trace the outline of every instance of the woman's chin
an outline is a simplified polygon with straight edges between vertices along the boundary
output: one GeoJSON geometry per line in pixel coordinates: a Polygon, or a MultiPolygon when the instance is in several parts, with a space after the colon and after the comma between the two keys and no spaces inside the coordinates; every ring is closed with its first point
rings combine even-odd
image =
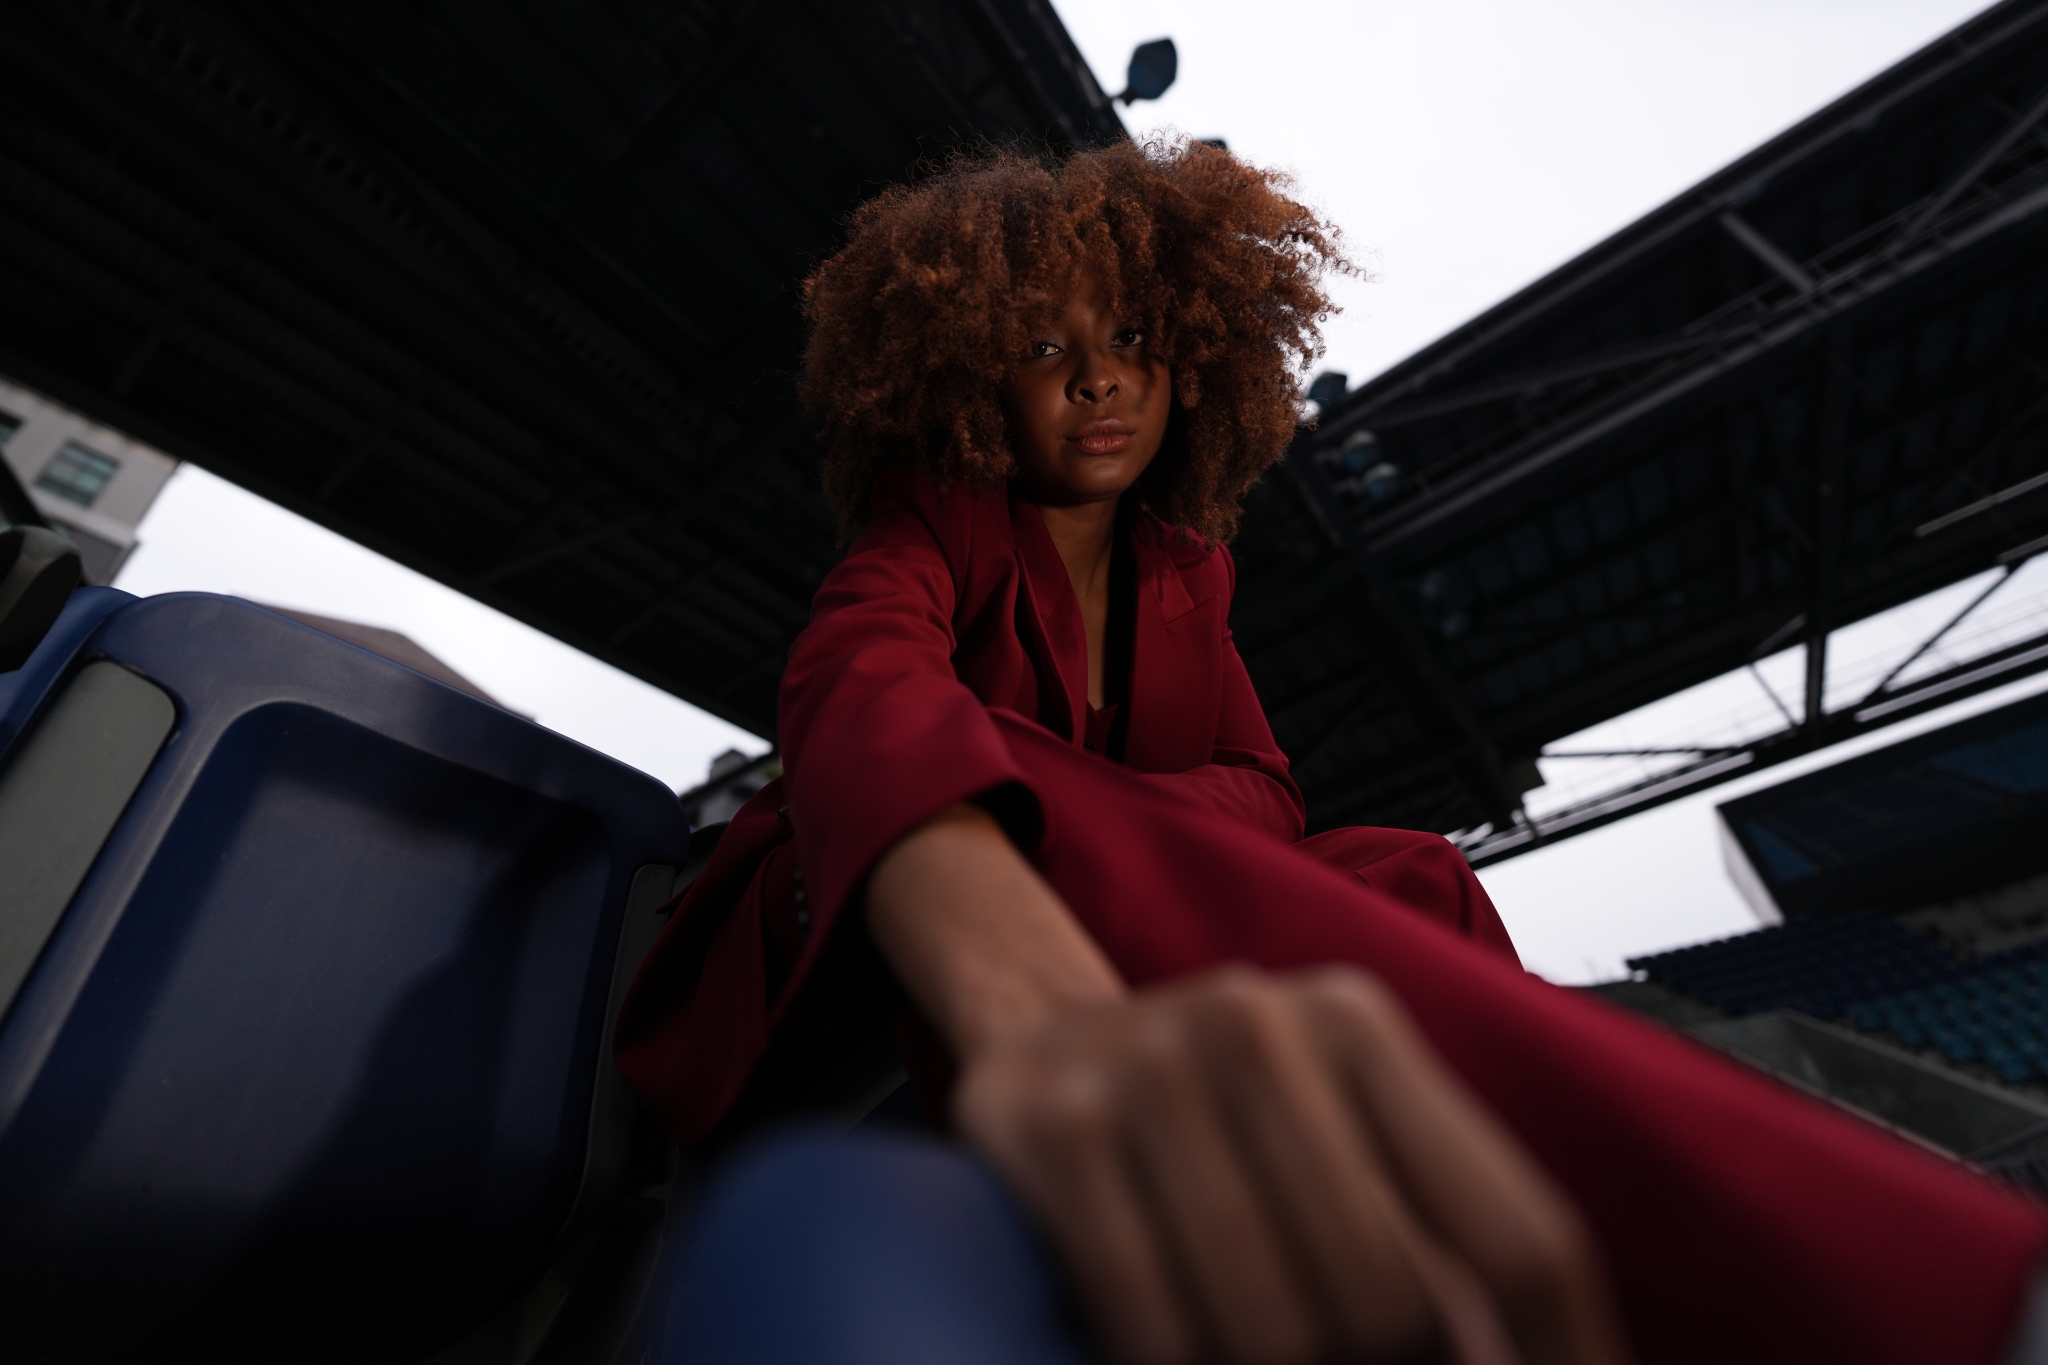
{"type": "Polygon", "coordinates": [[[1049,490],[1035,499],[1045,505],[1080,506],[1114,502],[1131,487],[1135,480],[1121,482],[1109,481],[1098,484],[1064,486],[1057,489],[1049,490]]]}
{"type": "Polygon", "coordinates": [[[1134,486],[1143,469],[1142,463],[1133,468],[1130,462],[1107,458],[1060,470],[1057,477],[1024,477],[1019,480],[1020,489],[1033,501],[1045,506],[1075,506],[1113,501],[1134,486]]]}

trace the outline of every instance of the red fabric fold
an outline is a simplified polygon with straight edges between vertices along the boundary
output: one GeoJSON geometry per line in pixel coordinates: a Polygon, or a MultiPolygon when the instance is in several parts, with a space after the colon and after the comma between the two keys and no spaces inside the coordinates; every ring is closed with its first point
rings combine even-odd
{"type": "Polygon", "coordinates": [[[1442,836],[1414,831],[1354,826],[1330,831],[1302,840],[1296,847],[1328,866],[1351,873],[1368,888],[1440,922],[1448,928],[1520,965],[1519,956],[1492,902],[1462,854],[1442,836]]]}

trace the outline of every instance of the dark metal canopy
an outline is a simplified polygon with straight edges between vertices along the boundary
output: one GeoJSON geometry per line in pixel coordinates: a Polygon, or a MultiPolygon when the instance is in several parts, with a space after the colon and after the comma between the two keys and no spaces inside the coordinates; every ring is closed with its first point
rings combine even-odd
{"type": "MultiPolygon", "coordinates": [[[[1718,810],[1756,880],[1752,885],[1786,918],[1872,910],[1893,914],[1948,905],[1976,895],[1992,894],[2048,871],[2048,704],[2048,695],[2037,695],[1725,803],[1718,810]]],[[[2006,919],[2007,932],[2025,932],[2020,916],[2006,919]]]]}
{"type": "MultiPolygon", "coordinates": [[[[818,580],[837,556],[811,434],[790,393],[799,337],[792,282],[835,244],[838,215],[927,156],[974,135],[1076,144],[1120,133],[1113,109],[1043,0],[666,0],[317,5],[301,0],[20,0],[0,22],[12,60],[0,117],[0,369],[752,729],[772,735],[777,676],[818,580]]],[[[1734,752],[1702,752],[1679,772],[1529,824],[1517,809],[1542,746],[1611,716],[2032,549],[2047,522],[2048,293],[2048,0],[2009,0],[1377,380],[1340,397],[1257,493],[1239,549],[1238,641],[1321,826],[1359,821],[1468,832],[1473,857],[1490,858],[2039,666],[2019,645],[1982,678],[1935,675],[1734,752]]]]}
{"type": "Polygon", "coordinates": [[[1074,144],[1122,135],[1116,113],[1042,0],[509,0],[505,3],[327,4],[281,0],[22,0],[0,22],[10,60],[0,111],[0,369],[753,730],[772,734],[781,664],[821,576],[837,558],[835,524],[818,493],[817,446],[790,392],[800,336],[793,283],[836,244],[838,217],[918,162],[972,136],[1074,144]]]}
{"type": "Polygon", "coordinates": [[[1236,638],[1320,826],[1364,822],[1467,831],[1467,853],[1483,862],[2048,665],[2042,639],[1876,694],[1845,710],[1822,714],[1828,632],[1987,568],[2015,566],[2048,542],[2048,37],[2048,3],[2008,0],[1372,382],[1339,397],[1263,488],[1241,544],[1236,638]],[[1801,641],[1809,644],[1805,709],[1783,732],[1734,749],[1699,750],[1678,769],[1528,823],[1517,808],[1546,744],[1801,641]]]}

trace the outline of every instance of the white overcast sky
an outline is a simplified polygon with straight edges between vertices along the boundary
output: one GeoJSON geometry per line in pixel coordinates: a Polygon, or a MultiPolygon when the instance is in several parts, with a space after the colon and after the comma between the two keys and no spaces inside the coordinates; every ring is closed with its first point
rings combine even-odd
{"type": "Polygon", "coordinates": [[[1335,220],[1375,279],[1338,285],[1345,312],[1328,331],[1328,365],[1361,382],[1529,283],[1986,7],[1974,0],[1263,0],[1056,0],[1055,7],[1108,92],[1120,91],[1129,52],[1141,41],[1171,35],[1179,52],[1179,79],[1161,100],[1133,105],[1122,116],[1134,133],[1166,129],[1225,139],[1236,153],[1295,174],[1302,196],[1335,220]]]}
{"type": "MultiPolygon", "coordinates": [[[[1160,128],[1225,138],[1237,153],[1295,174],[1301,194],[1339,224],[1372,281],[1342,283],[1326,363],[1359,383],[1588,247],[1983,8],[1970,0],[1278,0],[1065,0],[1055,6],[1107,90],[1118,90],[1133,45],[1171,35],[1180,49],[1180,79],[1164,99],[1125,114],[1135,133],[1160,128]]],[[[152,511],[120,586],[142,593],[189,589],[225,592],[402,630],[518,710],[683,788],[700,780],[711,757],[729,746],[758,752],[762,741],[190,466],[183,468],[152,511]]],[[[1529,965],[1558,981],[1616,976],[1622,957],[1754,926],[1721,869],[1712,805],[1748,787],[1727,787],[1489,869],[1484,875],[1529,965]]],[[[1781,780],[1787,767],[1747,784],[1781,780]]]]}

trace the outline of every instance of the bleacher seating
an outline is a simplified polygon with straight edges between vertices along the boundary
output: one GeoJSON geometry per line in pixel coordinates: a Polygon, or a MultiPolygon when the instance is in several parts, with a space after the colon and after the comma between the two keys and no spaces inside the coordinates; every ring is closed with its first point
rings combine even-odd
{"type": "Polygon", "coordinates": [[[2037,944],[1989,959],[1977,970],[1949,981],[1853,1003],[1846,1011],[1848,1023],[1867,1032],[1887,1034],[1912,1050],[1932,1047],[1953,1063],[1983,1066],[2005,1081],[2048,1080],[2048,957],[2037,944]]]}
{"type": "Polygon", "coordinates": [[[1970,959],[1880,913],[1862,912],[1804,919],[1721,940],[1630,960],[1628,965],[1652,981],[1712,1005],[1734,1017],[1785,1008],[1836,1021],[1918,1051],[1932,1048],[1953,1064],[1981,1068],[2010,1083],[2048,1080],[2048,944],[2036,943],[1970,959]]]}

